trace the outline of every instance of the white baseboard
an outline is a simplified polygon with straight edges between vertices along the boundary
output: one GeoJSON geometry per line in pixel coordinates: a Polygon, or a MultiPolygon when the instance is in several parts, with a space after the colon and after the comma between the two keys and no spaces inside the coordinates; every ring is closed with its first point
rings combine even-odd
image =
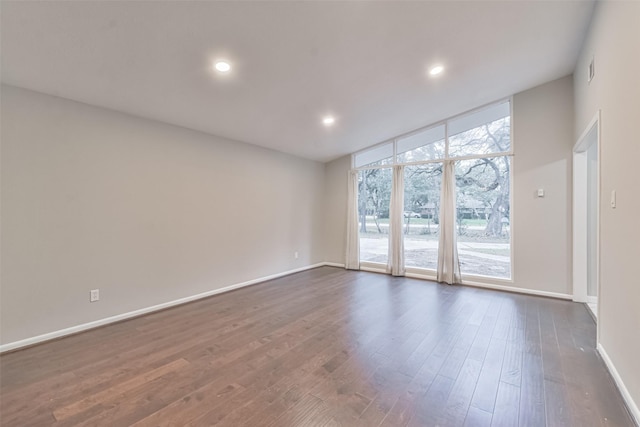
{"type": "Polygon", "coordinates": [[[634,419],[636,425],[640,426],[640,410],[630,394],[623,381],[610,358],[602,345],[598,342],[597,349],[614,380],[624,400],[631,415],[634,419]]]}
{"type": "Polygon", "coordinates": [[[583,303],[585,307],[588,311],[591,316],[596,323],[597,323],[597,306],[595,312],[594,309],[593,304],[585,303],[583,303]]]}
{"type": "MultiPolygon", "coordinates": [[[[514,293],[526,294],[531,295],[548,297],[567,300],[571,300],[574,296],[567,294],[544,291],[516,287],[507,285],[491,284],[470,280],[464,280],[463,278],[462,285],[504,291],[514,293]]],[[[434,274],[433,276],[411,272],[407,272],[406,277],[414,278],[432,281],[436,281],[436,277],[434,274]]]]}
{"type": "Polygon", "coordinates": [[[432,276],[427,275],[418,273],[415,273],[407,271],[406,273],[405,271],[405,276],[409,278],[413,278],[437,282],[437,278],[435,274],[432,276]]]}
{"type": "Polygon", "coordinates": [[[236,284],[167,302],[90,322],[59,330],[2,345],[0,345],[0,353],[13,350],[84,331],[109,324],[168,308],[211,296],[260,283],[295,273],[323,266],[340,266],[337,264],[323,262],[267,276],[236,284]]]}
{"type": "Polygon", "coordinates": [[[342,263],[326,262],[322,265],[327,266],[333,267],[344,268],[346,264],[342,263]]]}
{"type": "Polygon", "coordinates": [[[515,293],[527,294],[531,295],[548,297],[567,300],[572,300],[573,296],[568,294],[545,291],[522,288],[511,286],[504,285],[490,284],[472,281],[467,281],[463,280],[463,285],[498,290],[515,293]]]}
{"type": "Polygon", "coordinates": [[[365,266],[360,266],[360,271],[370,272],[374,273],[383,274],[387,274],[387,273],[386,269],[382,268],[377,268],[365,266]]]}

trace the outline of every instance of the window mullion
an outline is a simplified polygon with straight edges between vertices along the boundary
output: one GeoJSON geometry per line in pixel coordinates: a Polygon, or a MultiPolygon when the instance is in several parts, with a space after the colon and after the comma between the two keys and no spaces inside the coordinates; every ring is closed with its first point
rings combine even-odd
{"type": "Polygon", "coordinates": [[[448,160],[449,158],[449,129],[448,122],[446,122],[444,123],[445,131],[445,159],[443,160],[448,160]]]}

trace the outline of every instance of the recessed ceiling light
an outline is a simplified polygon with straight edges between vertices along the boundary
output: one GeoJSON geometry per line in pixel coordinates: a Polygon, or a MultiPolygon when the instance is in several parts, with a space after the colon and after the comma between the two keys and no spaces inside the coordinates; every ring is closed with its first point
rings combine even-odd
{"type": "Polygon", "coordinates": [[[217,61],[214,66],[217,71],[224,73],[228,72],[231,70],[231,66],[228,62],[224,61],[217,61]]]}
{"type": "Polygon", "coordinates": [[[436,76],[440,74],[444,71],[444,67],[441,65],[436,65],[430,69],[429,74],[433,76],[436,76]]]}
{"type": "Polygon", "coordinates": [[[328,117],[324,117],[322,121],[325,126],[330,126],[334,124],[335,122],[335,118],[331,116],[326,116],[328,117]]]}

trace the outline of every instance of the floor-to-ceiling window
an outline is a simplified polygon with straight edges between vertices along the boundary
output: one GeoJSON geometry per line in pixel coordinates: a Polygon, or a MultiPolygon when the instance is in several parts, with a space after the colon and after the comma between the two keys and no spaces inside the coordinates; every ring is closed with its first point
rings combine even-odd
{"type": "Polygon", "coordinates": [[[405,189],[404,204],[404,238],[405,266],[435,270],[438,258],[440,188],[442,173],[442,162],[429,164],[406,166],[404,170],[405,189]]]}
{"type": "Polygon", "coordinates": [[[362,169],[359,173],[358,185],[359,201],[358,205],[360,245],[360,261],[386,264],[388,259],[389,215],[389,207],[392,181],[391,174],[391,169],[387,168],[362,169]]]}
{"type": "Polygon", "coordinates": [[[445,126],[443,124],[415,132],[397,139],[396,148],[396,161],[407,165],[404,170],[404,234],[405,266],[435,270],[438,256],[440,190],[442,173],[442,161],[445,157],[445,126]]]}
{"type": "Polygon", "coordinates": [[[504,101],[450,119],[438,124],[404,135],[354,155],[354,167],[359,171],[358,194],[360,261],[365,266],[382,266],[388,263],[390,195],[393,186],[391,168],[395,165],[404,165],[403,182],[404,186],[403,216],[404,264],[409,271],[433,273],[437,267],[440,232],[440,201],[444,162],[454,162],[456,210],[455,216],[457,247],[461,273],[465,276],[485,276],[504,279],[511,278],[511,228],[512,218],[511,195],[511,165],[512,153],[510,111],[510,101],[504,101]]]}
{"type": "Polygon", "coordinates": [[[448,121],[448,154],[450,158],[459,159],[456,163],[456,184],[457,232],[458,252],[462,274],[510,278],[511,274],[511,219],[510,186],[511,156],[511,132],[509,108],[508,102],[490,106],[481,110],[452,119],[448,121]]]}
{"type": "Polygon", "coordinates": [[[393,146],[389,144],[383,144],[358,155],[356,161],[355,166],[360,169],[358,176],[358,226],[360,242],[360,262],[386,265],[388,260],[389,228],[389,207],[392,181],[391,174],[391,167],[393,163],[393,146]]]}

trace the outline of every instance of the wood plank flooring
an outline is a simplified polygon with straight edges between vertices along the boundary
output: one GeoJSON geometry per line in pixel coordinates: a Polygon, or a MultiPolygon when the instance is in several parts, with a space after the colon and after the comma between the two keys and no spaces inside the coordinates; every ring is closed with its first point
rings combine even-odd
{"type": "Polygon", "coordinates": [[[583,305],[564,301],[457,286],[446,286],[424,281],[322,267],[0,356],[0,425],[5,426],[365,426],[634,426],[616,387],[595,350],[595,324],[583,305]]]}

